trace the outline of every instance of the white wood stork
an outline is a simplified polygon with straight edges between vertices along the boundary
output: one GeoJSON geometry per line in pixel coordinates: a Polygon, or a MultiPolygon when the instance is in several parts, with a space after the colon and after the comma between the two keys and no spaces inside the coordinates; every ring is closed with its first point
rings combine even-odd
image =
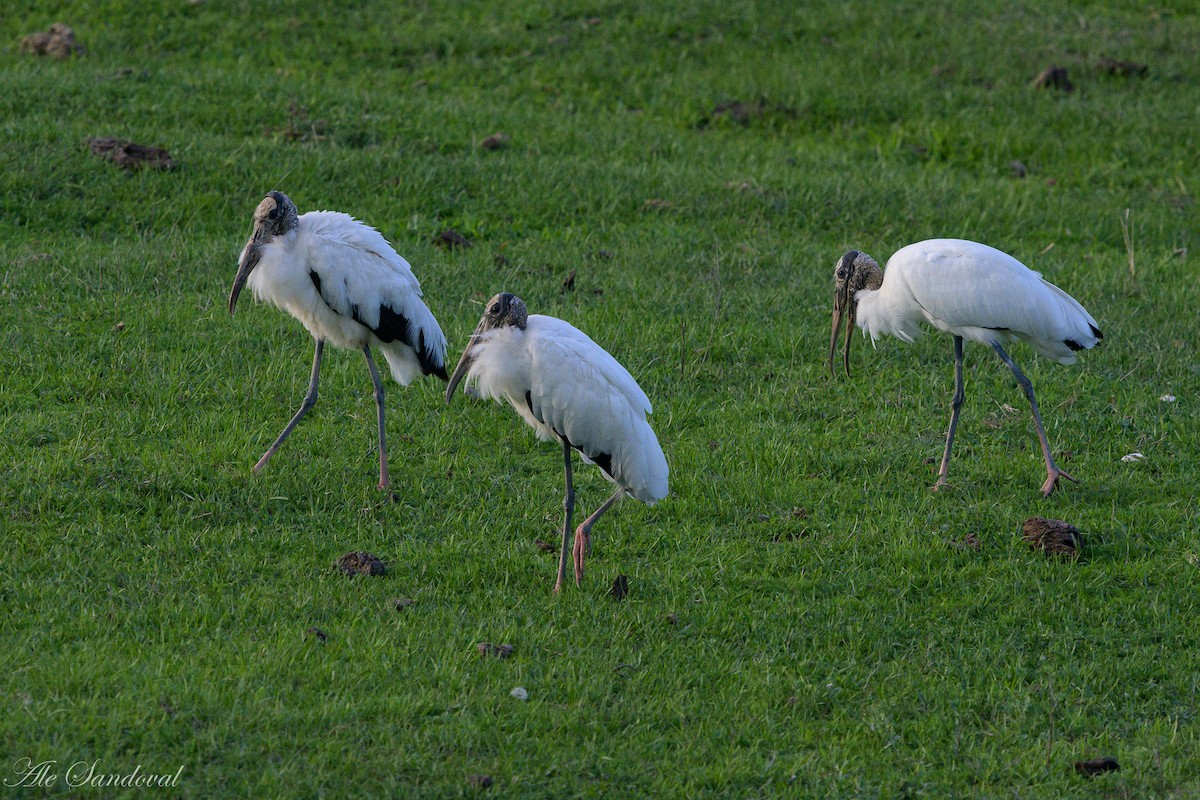
{"type": "Polygon", "coordinates": [[[668,495],[668,466],[659,443],[646,418],[652,409],[650,401],[627,370],[588,336],[563,320],[548,316],[528,314],[524,301],[508,292],[492,297],[447,386],[446,400],[449,404],[456,387],[465,378],[479,396],[508,402],[542,439],[562,442],[566,487],[564,501],[565,518],[555,593],[563,587],[574,499],[571,459],[572,448],[578,451],[585,462],[596,464],[618,489],[576,529],[572,553],[576,584],[581,583],[593,524],[626,493],[650,506],[668,495]]]}
{"type": "Polygon", "coordinates": [[[384,389],[370,350],[373,344],[382,351],[395,380],[403,386],[422,375],[434,374],[446,381],[446,338],[423,300],[419,284],[408,263],[398,255],[378,231],[342,212],[314,211],[299,215],[291,198],[274,190],[255,208],[253,233],[241,254],[227,308],[232,316],[243,285],[249,285],[257,299],[269,301],[299,320],[316,339],[309,389],[299,410],[253,468],[259,472],[317,400],[319,371],[326,340],[337,347],[358,349],[364,354],[372,377],[377,410],[379,445],[379,487],[384,488],[389,484],[384,419],[384,389]]]}
{"type": "Polygon", "coordinates": [[[921,333],[921,321],[955,336],[955,386],[950,423],[935,490],[946,485],[952,446],[963,399],[963,339],[990,345],[1015,376],[1030,404],[1048,475],[1040,490],[1046,497],[1056,488],[1059,477],[1076,481],[1055,464],[1040,417],[1032,385],[1001,345],[1020,338],[1040,353],[1063,364],[1075,364],[1077,351],[1094,347],[1103,336],[1090,314],[1073,298],[1006,253],[980,243],[953,239],[934,239],[911,244],[894,253],[883,272],[869,255],[852,249],[840,258],[835,268],[835,302],[828,364],[832,376],[839,327],[843,317],[847,316],[843,361],[848,377],[851,335],[855,322],[875,341],[881,334],[890,334],[910,343],[921,333]]]}

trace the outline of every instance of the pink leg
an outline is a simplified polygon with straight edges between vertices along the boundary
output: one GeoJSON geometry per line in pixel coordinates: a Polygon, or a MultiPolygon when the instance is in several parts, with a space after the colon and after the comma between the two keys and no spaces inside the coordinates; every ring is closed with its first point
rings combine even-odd
{"type": "MultiPolygon", "coordinates": [[[[625,495],[624,489],[618,489],[603,504],[576,529],[573,550],[574,571],[577,585],[581,584],[584,573],[585,558],[590,552],[590,531],[597,520],[614,504],[625,495]]],[[[565,546],[565,530],[564,532],[564,548],[565,546]]]]}
{"type": "Polygon", "coordinates": [[[1024,392],[1031,406],[1037,432],[1046,465],[1048,476],[1041,488],[1043,496],[1048,496],[1056,489],[1059,478],[1064,478],[1073,482],[1079,482],[1068,474],[1058,468],[1052,456],[1046,435],[1043,428],[1038,408],[1031,383],[1016,364],[998,343],[993,343],[994,348],[1000,357],[1013,373],[1024,392]]]}

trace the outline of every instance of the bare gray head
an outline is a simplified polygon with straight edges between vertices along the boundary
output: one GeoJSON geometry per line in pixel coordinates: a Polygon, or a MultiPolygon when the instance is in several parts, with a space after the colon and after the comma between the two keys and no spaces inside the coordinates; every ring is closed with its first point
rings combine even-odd
{"type": "Polygon", "coordinates": [[[528,314],[525,302],[511,293],[501,292],[491,298],[481,319],[466,346],[447,387],[445,398],[449,403],[458,384],[467,373],[474,359],[472,347],[479,336],[490,330],[506,327],[512,327],[524,330],[527,324],[528,314]]]}
{"type": "Polygon", "coordinates": [[[276,238],[298,228],[298,214],[296,206],[286,194],[273,190],[260,202],[254,213],[254,230],[239,259],[239,264],[229,299],[228,308],[231,316],[234,312],[237,299],[247,279],[261,258],[261,248],[276,238]]]}
{"type": "Polygon", "coordinates": [[[836,349],[838,332],[844,315],[846,319],[846,329],[844,341],[843,362],[846,375],[850,375],[850,354],[852,334],[855,322],[857,302],[855,295],[861,289],[879,289],[883,280],[883,272],[876,261],[865,253],[855,250],[850,250],[841,257],[835,267],[835,303],[833,313],[828,365],[831,377],[835,374],[833,365],[836,349]]]}

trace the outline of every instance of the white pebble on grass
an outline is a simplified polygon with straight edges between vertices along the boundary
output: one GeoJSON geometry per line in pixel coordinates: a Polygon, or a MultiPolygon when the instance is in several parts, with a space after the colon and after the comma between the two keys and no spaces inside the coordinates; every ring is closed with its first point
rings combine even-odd
{"type": "Polygon", "coordinates": [[[523,687],[514,687],[510,692],[510,695],[514,698],[520,701],[527,701],[529,696],[528,691],[523,687]]]}
{"type": "Polygon", "coordinates": [[[1160,401],[1167,403],[1172,403],[1176,401],[1176,396],[1169,394],[1165,394],[1160,397],[1160,401]]]}
{"type": "Polygon", "coordinates": [[[1146,458],[1146,456],[1139,452],[1134,452],[1126,455],[1121,458],[1121,462],[1139,462],[1146,458]]]}

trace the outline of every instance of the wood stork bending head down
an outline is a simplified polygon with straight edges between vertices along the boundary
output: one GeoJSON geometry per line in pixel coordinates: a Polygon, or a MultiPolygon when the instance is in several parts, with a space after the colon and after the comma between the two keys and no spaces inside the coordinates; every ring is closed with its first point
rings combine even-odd
{"type": "Polygon", "coordinates": [[[261,470],[317,399],[319,371],[326,340],[336,347],[358,349],[364,354],[374,385],[377,410],[381,489],[388,485],[384,413],[384,389],[370,349],[373,344],[382,351],[394,379],[403,386],[423,375],[434,374],[446,381],[446,338],[423,300],[420,286],[408,263],[398,255],[378,231],[344,213],[315,211],[300,215],[290,197],[274,190],[261,201],[254,213],[254,232],[242,251],[227,307],[232,316],[241,290],[248,285],[258,299],[268,301],[297,318],[316,339],[309,389],[299,410],[254,467],[255,472],[261,470]]]}
{"type": "Polygon", "coordinates": [[[565,517],[555,593],[561,589],[565,578],[568,541],[574,502],[570,451],[577,450],[585,462],[596,464],[618,489],[575,530],[572,554],[576,584],[582,582],[585,559],[590,547],[590,532],[597,519],[627,493],[649,506],[668,495],[668,468],[663,452],[646,418],[651,411],[651,403],[627,370],[586,335],[560,318],[528,314],[524,301],[509,293],[499,293],[491,299],[446,388],[447,403],[463,379],[483,397],[508,402],[542,439],[562,442],[566,488],[564,500],[565,517]]]}
{"type": "Polygon", "coordinates": [[[977,242],[941,238],[911,244],[894,253],[884,270],[867,254],[852,249],[841,257],[835,266],[835,297],[828,366],[832,376],[840,324],[846,322],[843,363],[848,376],[852,327],[857,323],[874,340],[887,333],[910,343],[920,334],[922,321],[954,336],[956,381],[950,423],[935,490],[946,485],[952,446],[963,398],[963,339],[990,345],[1015,376],[1030,404],[1048,475],[1040,490],[1046,497],[1056,488],[1059,478],[1076,480],[1055,465],[1030,382],[1001,345],[1020,338],[1039,352],[1066,365],[1076,362],[1075,352],[1093,347],[1104,337],[1093,318],[1077,301],[1008,254],[977,242]]]}

